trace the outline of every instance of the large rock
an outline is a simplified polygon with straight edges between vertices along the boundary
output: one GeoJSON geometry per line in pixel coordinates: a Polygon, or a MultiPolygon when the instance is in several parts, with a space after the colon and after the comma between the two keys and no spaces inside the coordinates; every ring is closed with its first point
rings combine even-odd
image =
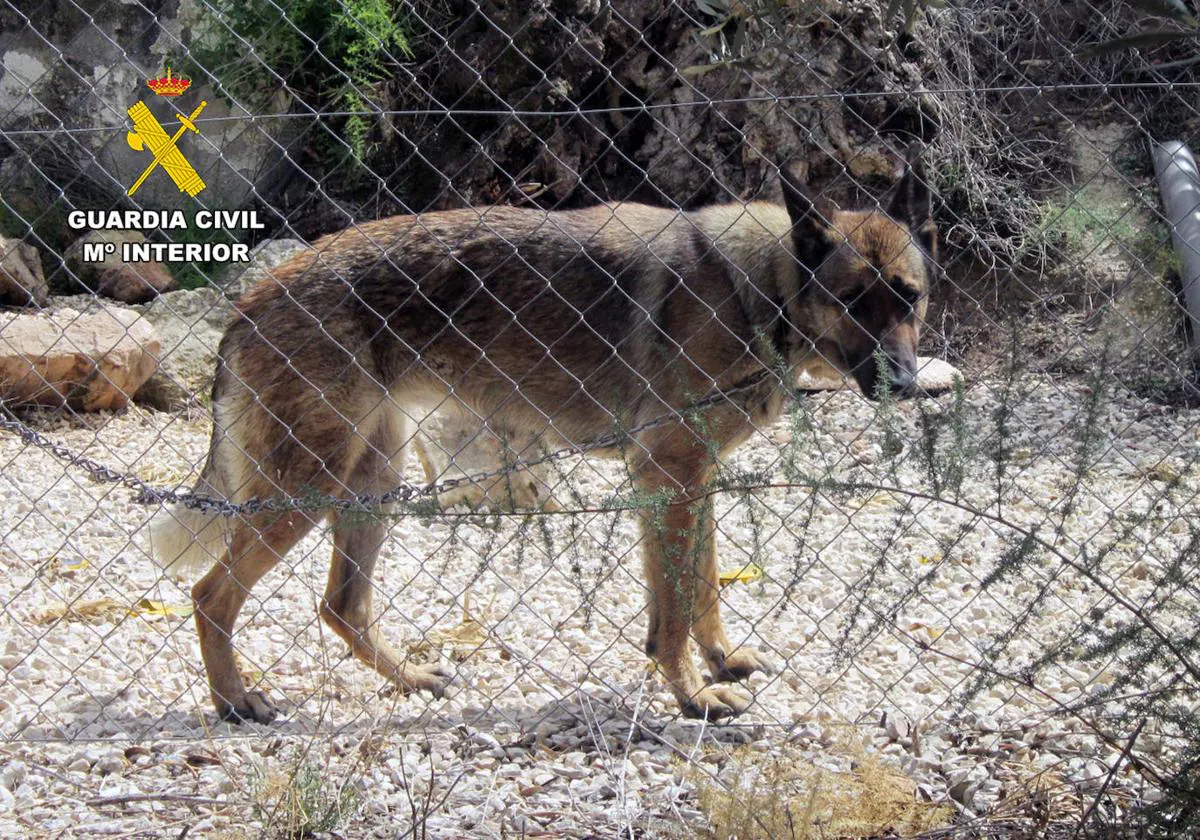
{"type": "MultiPolygon", "coordinates": [[[[283,91],[252,113],[241,105],[230,101],[213,87],[198,80],[186,94],[168,105],[145,90],[145,78],[130,90],[137,91],[132,95],[119,90],[106,111],[120,110],[119,127],[130,124],[125,109],[141,98],[160,122],[177,121],[179,112],[186,116],[202,102],[207,103],[201,115],[200,136],[188,132],[180,144],[187,158],[206,184],[199,196],[210,208],[243,208],[256,198],[272,198],[295,171],[284,152],[295,133],[294,121],[255,119],[266,114],[286,113],[290,105],[290,98],[283,91]]],[[[127,187],[133,184],[153,158],[146,150],[136,151],[123,141],[104,143],[96,152],[97,163],[111,177],[127,187]]],[[[135,196],[145,207],[189,207],[188,199],[163,171],[151,173],[135,196]]],[[[163,68],[146,65],[146,75],[158,76],[163,68]]]]}
{"type": "MultiPolygon", "coordinates": [[[[41,155],[45,140],[39,133],[21,134],[17,130],[67,125],[79,129],[70,145],[59,149],[55,160],[61,185],[92,182],[129,188],[154,158],[148,150],[133,150],[124,137],[132,125],[127,110],[141,100],[171,135],[179,113],[187,116],[203,101],[207,102],[199,124],[200,136],[188,131],[178,145],[207,186],[200,198],[210,207],[240,208],[256,197],[269,199],[294,171],[285,154],[298,129],[295,120],[260,120],[264,114],[288,112],[292,100],[284,90],[252,112],[230,101],[201,76],[180,99],[166,100],[148,91],[146,81],[163,73],[173,52],[186,52],[193,35],[210,30],[215,19],[203,2],[150,3],[87,3],[50,0],[28,16],[7,10],[12,4],[0,4],[0,111],[17,157],[41,155]]],[[[142,206],[159,208],[190,207],[190,201],[160,167],[147,178],[135,196],[142,206]]]]}
{"type": "Polygon", "coordinates": [[[211,288],[167,292],[142,307],[136,307],[161,338],[161,350],[158,369],[138,394],[139,401],[159,410],[170,411],[180,410],[207,398],[215,371],[218,345],[232,311],[231,304],[219,290],[211,288]]]}
{"type": "Polygon", "coordinates": [[[43,306],[48,302],[48,289],[38,251],[35,247],[19,240],[5,238],[0,235],[0,304],[22,306],[32,305],[43,306]]]}
{"type": "Polygon", "coordinates": [[[153,329],[137,313],[118,307],[97,306],[85,312],[69,307],[35,313],[0,312],[0,398],[9,404],[63,406],[88,411],[123,408],[154,371],[162,347],[153,329]]]}
{"type": "Polygon", "coordinates": [[[248,264],[231,266],[222,283],[222,289],[225,297],[231,301],[235,301],[250,288],[272,274],[273,270],[289,258],[300,251],[307,249],[308,245],[299,239],[285,238],[264,241],[253,249],[248,264]]]}
{"type": "Polygon", "coordinates": [[[178,285],[165,264],[152,261],[131,263],[124,260],[122,254],[124,243],[146,243],[146,238],[141,232],[132,230],[110,230],[106,231],[89,231],[77,239],[64,254],[67,267],[83,286],[103,296],[126,303],[140,303],[148,301],[163,293],[178,290],[178,285]],[[90,243],[105,246],[102,260],[95,262],[83,261],[84,246],[90,243]]]}
{"type": "Polygon", "coordinates": [[[207,398],[215,371],[219,342],[230,320],[234,302],[247,289],[264,278],[289,256],[308,247],[297,239],[267,241],[251,252],[251,260],[244,269],[231,274],[224,287],[174,291],[161,295],[144,306],[135,307],[154,328],[163,341],[159,368],[138,395],[139,401],[161,410],[176,411],[207,398]]]}

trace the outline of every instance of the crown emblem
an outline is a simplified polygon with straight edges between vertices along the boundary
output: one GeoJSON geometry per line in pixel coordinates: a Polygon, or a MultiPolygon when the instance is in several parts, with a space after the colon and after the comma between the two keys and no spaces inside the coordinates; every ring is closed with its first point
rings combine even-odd
{"type": "Polygon", "coordinates": [[[184,93],[191,84],[191,80],[184,77],[172,77],[169,66],[165,76],[148,80],[147,85],[154,93],[166,97],[176,97],[184,93]]]}

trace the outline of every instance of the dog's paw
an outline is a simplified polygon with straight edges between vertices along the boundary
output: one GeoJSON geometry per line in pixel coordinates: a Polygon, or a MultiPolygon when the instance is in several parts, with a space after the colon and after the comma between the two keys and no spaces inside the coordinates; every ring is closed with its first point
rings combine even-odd
{"type": "Polygon", "coordinates": [[[766,656],[756,649],[748,647],[739,647],[724,657],[710,659],[708,663],[714,680],[718,682],[736,682],[744,680],[755,672],[760,672],[768,675],[776,673],[776,669],[766,656]]]}
{"type": "Polygon", "coordinates": [[[221,720],[237,724],[248,722],[255,722],[265,724],[271,723],[278,716],[278,710],[263,692],[247,692],[239,704],[225,702],[217,709],[221,720]]]}
{"type": "Polygon", "coordinates": [[[456,688],[455,673],[452,669],[437,664],[411,665],[405,666],[401,679],[404,692],[429,691],[435,698],[442,699],[452,696],[456,688]]]}
{"type": "Polygon", "coordinates": [[[710,722],[743,714],[752,702],[752,698],[740,689],[728,686],[715,685],[706,687],[681,702],[681,711],[685,717],[706,720],[710,722]]]}

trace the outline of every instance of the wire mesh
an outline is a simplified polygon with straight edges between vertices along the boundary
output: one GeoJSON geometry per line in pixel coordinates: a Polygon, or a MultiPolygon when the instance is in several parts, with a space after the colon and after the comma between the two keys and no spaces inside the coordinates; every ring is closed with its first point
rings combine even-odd
{"type": "Polygon", "coordinates": [[[1192,139],[1200,122],[1188,5],[1109,2],[971,4],[582,0],[528,4],[283,0],[157,4],[0,2],[0,435],[1,553],[8,573],[0,584],[0,822],[6,834],[184,833],[371,836],[1068,836],[1112,831],[1183,837],[1195,822],[1196,644],[1200,403],[1177,257],[1149,163],[1151,142],[1192,139]],[[152,557],[149,521],[170,501],[215,569],[195,591],[152,557]],[[916,249],[929,231],[903,209],[930,188],[940,257],[918,299],[904,299],[905,260],[866,235],[877,229],[916,249]],[[920,355],[956,366],[924,366],[913,398],[870,385],[898,375],[896,320],[922,313],[920,355]],[[882,348],[848,376],[847,346],[865,330],[882,348]],[[726,663],[703,655],[713,643],[714,588],[729,640],[726,663]],[[922,149],[921,177],[894,192],[908,148],[922,149]],[[169,100],[146,87],[168,70],[191,87],[169,100]],[[705,565],[711,531],[719,567],[712,583],[689,584],[705,565]],[[237,561],[254,534],[267,541],[254,571],[237,561]],[[221,641],[231,604],[237,623],[228,662],[221,641]],[[655,589],[641,566],[672,568],[655,589]],[[682,638],[686,668],[661,648],[682,638]],[[788,192],[789,171],[813,192],[788,192]]]}

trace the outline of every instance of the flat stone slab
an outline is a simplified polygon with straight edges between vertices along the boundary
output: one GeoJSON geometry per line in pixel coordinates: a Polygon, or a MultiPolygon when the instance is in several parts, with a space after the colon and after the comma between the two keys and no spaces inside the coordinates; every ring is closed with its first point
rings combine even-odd
{"type": "MultiPolygon", "coordinates": [[[[808,391],[837,390],[858,390],[857,384],[849,377],[843,374],[824,361],[816,360],[803,367],[797,377],[797,389],[808,391]]],[[[928,394],[936,394],[945,392],[954,388],[956,382],[965,378],[957,368],[942,360],[935,358],[918,356],[917,384],[920,389],[928,394]]]]}

